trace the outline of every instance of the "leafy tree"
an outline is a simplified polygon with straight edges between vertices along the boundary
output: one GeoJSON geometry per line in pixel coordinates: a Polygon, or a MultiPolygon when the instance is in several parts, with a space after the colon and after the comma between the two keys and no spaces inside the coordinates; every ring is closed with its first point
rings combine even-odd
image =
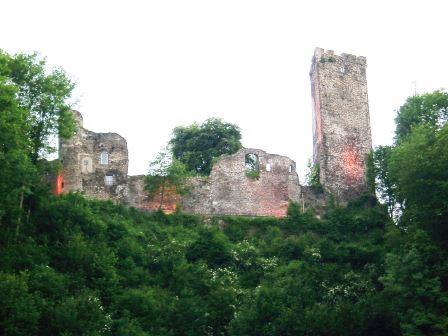
{"type": "Polygon", "coordinates": [[[12,82],[17,89],[17,96],[19,106],[27,112],[27,122],[29,126],[28,133],[32,148],[31,157],[35,163],[40,155],[44,154],[53,150],[51,142],[53,136],[58,135],[63,138],[69,138],[73,133],[75,124],[70,112],[70,104],[67,102],[71,95],[75,85],[69,78],[63,69],[59,68],[48,69],[45,58],[40,57],[37,53],[30,54],[20,53],[12,56],[0,50],[0,76],[7,78],[12,82]]]}
{"type": "Polygon", "coordinates": [[[174,157],[186,165],[187,169],[192,172],[203,175],[209,175],[211,171],[213,160],[224,154],[232,154],[242,147],[241,142],[241,135],[239,127],[233,124],[225,122],[219,119],[211,118],[200,125],[196,123],[185,127],[176,127],[173,132],[172,138],[170,141],[171,149],[174,157]]]}
{"type": "Polygon", "coordinates": [[[414,128],[410,135],[392,151],[389,162],[389,172],[395,183],[395,198],[404,206],[399,224],[405,227],[416,225],[426,230],[436,241],[440,242],[444,248],[448,250],[448,129],[448,124],[438,131],[431,127],[424,125],[414,128]]]}
{"type": "Polygon", "coordinates": [[[406,233],[401,232],[394,229],[389,233],[390,237],[388,243],[390,251],[386,258],[386,274],[380,278],[381,283],[385,286],[384,295],[390,303],[390,307],[398,313],[402,330],[404,335],[446,335],[448,330],[448,318],[446,314],[448,306],[448,295],[445,284],[447,279],[448,271],[447,254],[439,248],[423,230],[412,228],[406,233]]]}
{"type": "Polygon", "coordinates": [[[27,135],[31,127],[27,122],[27,113],[25,109],[20,108],[16,98],[17,89],[14,86],[8,83],[8,79],[4,77],[0,77],[0,229],[4,229],[0,239],[5,239],[10,235],[6,232],[12,233],[11,229],[14,227],[17,235],[24,211],[24,199],[30,192],[31,185],[36,182],[36,167],[32,165],[30,160],[31,148],[31,142],[27,135]]]}
{"type": "Polygon", "coordinates": [[[29,291],[26,274],[15,275],[13,274],[7,274],[0,272],[0,296],[2,304],[0,306],[0,334],[5,335],[35,335],[38,330],[38,320],[40,316],[40,312],[37,302],[37,296],[29,291]]]}
{"type": "Polygon", "coordinates": [[[410,97],[400,109],[397,116],[396,143],[392,146],[379,148],[375,152],[375,164],[382,198],[387,201],[389,208],[395,209],[395,225],[388,227],[386,246],[388,252],[385,265],[385,275],[380,277],[380,281],[384,286],[384,298],[390,302],[390,307],[397,313],[403,335],[443,335],[448,333],[448,325],[445,313],[448,309],[447,283],[448,279],[447,257],[448,243],[448,156],[446,149],[448,145],[448,130],[447,117],[448,95],[442,91],[436,91],[432,93],[410,97]]]}
{"type": "Polygon", "coordinates": [[[309,160],[307,165],[308,167],[308,172],[306,176],[306,183],[317,192],[323,192],[323,187],[320,181],[320,165],[318,164],[312,164],[311,160],[309,160]]]}
{"type": "Polygon", "coordinates": [[[186,184],[186,180],[189,175],[185,165],[177,159],[173,159],[170,153],[166,150],[165,150],[158,153],[152,162],[150,162],[150,167],[149,172],[145,179],[145,189],[149,194],[150,197],[154,197],[156,193],[160,193],[160,200],[159,209],[163,208],[162,207],[165,195],[168,190],[173,191],[181,195],[189,190],[186,184]]]}
{"type": "Polygon", "coordinates": [[[444,125],[448,119],[448,93],[442,90],[438,90],[433,92],[419,95],[415,95],[407,99],[404,105],[401,106],[395,119],[396,125],[395,137],[398,142],[405,138],[411,131],[413,126],[424,124],[428,126],[439,127],[444,125]]]}

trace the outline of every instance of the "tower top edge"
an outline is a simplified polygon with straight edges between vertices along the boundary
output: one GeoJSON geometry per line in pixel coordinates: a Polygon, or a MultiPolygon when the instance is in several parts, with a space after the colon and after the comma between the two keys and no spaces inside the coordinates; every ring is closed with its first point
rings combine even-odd
{"type": "Polygon", "coordinates": [[[316,62],[316,60],[320,60],[323,58],[334,58],[334,59],[338,58],[351,62],[355,62],[359,63],[366,64],[366,57],[364,56],[357,56],[352,54],[344,53],[338,54],[333,51],[333,50],[316,47],[314,52],[313,61],[314,62],[316,62]]]}

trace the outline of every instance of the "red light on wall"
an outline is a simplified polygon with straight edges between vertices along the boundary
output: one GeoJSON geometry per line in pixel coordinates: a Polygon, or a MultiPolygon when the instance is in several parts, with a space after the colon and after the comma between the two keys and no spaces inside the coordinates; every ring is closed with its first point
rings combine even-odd
{"type": "Polygon", "coordinates": [[[344,151],[342,155],[342,160],[344,172],[346,176],[348,183],[357,183],[362,182],[364,176],[365,170],[364,165],[360,157],[358,152],[352,147],[351,147],[344,151]]]}
{"type": "Polygon", "coordinates": [[[54,189],[54,195],[58,196],[59,195],[62,193],[63,185],[63,175],[64,174],[60,173],[56,176],[56,181],[54,189]]]}

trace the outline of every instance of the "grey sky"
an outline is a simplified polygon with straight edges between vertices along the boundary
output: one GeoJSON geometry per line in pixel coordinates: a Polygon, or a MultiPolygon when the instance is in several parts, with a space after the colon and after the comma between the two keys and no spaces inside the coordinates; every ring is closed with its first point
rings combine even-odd
{"type": "Polygon", "coordinates": [[[391,143],[395,111],[416,88],[419,93],[447,87],[448,74],[446,25],[447,1],[247,1],[243,0],[207,1],[22,1],[0,0],[2,12],[0,23],[0,47],[8,52],[37,51],[48,58],[50,64],[62,66],[78,82],[76,97],[80,99],[77,108],[84,116],[84,126],[94,131],[118,132],[128,140],[131,174],[145,173],[153,155],[166,144],[174,127],[215,116],[237,124],[242,128],[244,146],[253,147],[288,156],[297,161],[299,173],[303,178],[307,159],[312,155],[311,100],[308,74],[314,47],[320,47],[367,57],[369,94],[373,141],[375,145],[391,143]]]}

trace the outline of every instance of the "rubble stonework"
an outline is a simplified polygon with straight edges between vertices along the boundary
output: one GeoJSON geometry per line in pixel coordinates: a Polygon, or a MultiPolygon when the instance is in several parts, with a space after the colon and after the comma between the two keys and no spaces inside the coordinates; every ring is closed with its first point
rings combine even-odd
{"type": "Polygon", "coordinates": [[[128,153],[126,139],[115,133],[95,133],[83,128],[83,120],[81,115],[78,111],[73,111],[77,126],[76,133],[68,140],[61,141],[59,147],[59,155],[63,166],[60,192],[82,191],[86,196],[101,199],[110,199],[119,202],[125,202],[127,198],[128,186],[127,187],[128,173],[128,153]]]}
{"type": "Polygon", "coordinates": [[[313,58],[311,72],[312,94],[314,102],[313,126],[314,148],[314,162],[320,166],[320,177],[324,192],[316,192],[313,188],[300,185],[294,161],[287,157],[268,153],[258,149],[243,148],[234,154],[221,156],[213,166],[210,177],[194,177],[189,180],[190,192],[182,196],[177,195],[174,190],[167,189],[161,202],[160,194],[150,198],[144,190],[144,175],[128,176],[128,154],[126,140],[116,133],[95,133],[84,128],[80,112],[73,111],[77,124],[77,132],[70,140],[61,142],[59,152],[63,167],[62,173],[58,176],[56,189],[60,192],[79,191],[92,198],[107,199],[147,211],[154,211],[160,208],[166,212],[174,212],[179,205],[184,212],[209,215],[286,216],[289,201],[296,202],[304,209],[314,207],[319,215],[323,213],[328,195],[332,194],[337,199],[343,202],[365,191],[366,156],[371,151],[371,141],[367,94],[366,69],[365,58],[345,54],[339,55],[317,48],[313,58]],[[257,161],[250,168],[256,168],[255,174],[248,174],[248,156],[257,161]]]}
{"type": "Polygon", "coordinates": [[[240,215],[259,216],[273,216],[280,217],[285,216],[290,201],[300,202],[300,188],[299,179],[296,171],[295,162],[287,157],[273,154],[269,154],[262,150],[244,148],[231,155],[224,155],[213,167],[210,175],[207,179],[201,178],[195,181],[190,193],[182,199],[181,206],[182,210],[190,213],[240,215]],[[254,178],[247,176],[245,163],[247,154],[254,154],[258,158],[259,176],[254,178]]]}
{"type": "Polygon", "coordinates": [[[310,73],[313,103],[313,161],[320,166],[320,181],[326,192],[332,194],[341,201],[346,201],[360,194],[366,190],[366,159],[372,148],[369,113],[366,73],[366,58],[347,54],[335,55],[333,51],[316,48],[310,73]]]}

